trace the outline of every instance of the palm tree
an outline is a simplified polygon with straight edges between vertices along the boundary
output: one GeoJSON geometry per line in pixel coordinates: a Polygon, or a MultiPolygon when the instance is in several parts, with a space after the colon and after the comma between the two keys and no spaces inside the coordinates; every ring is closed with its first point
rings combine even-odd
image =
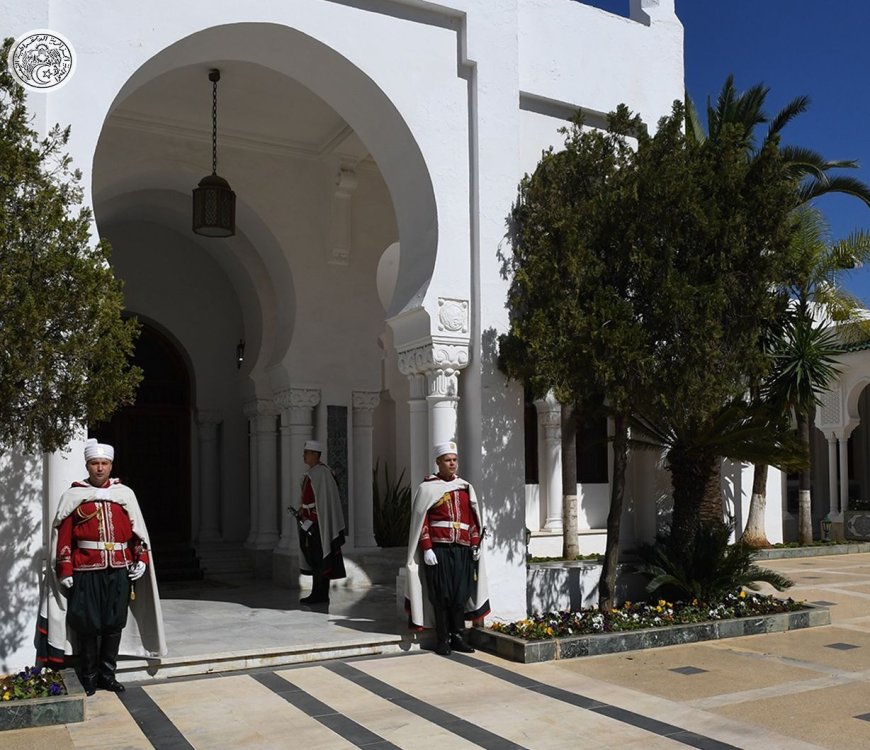
{"type": "MultiPolygon", "coordinates": [[[[729,130],[738,129],[751,159],[755,159],[766,146],[776,144],[787,163],[789,172],[798,185],[795,196],[795,208],[799,209],[821,195],[837,193],[854,196],[870,207],[870,186],[850,176],[831,174],[832,170],[858,168],[856,160],[829,161],[811,149],[793,146],[778,146],[783,127],[809,107],[809,97],[798,96],[770,119],[763,109],[770,88],[758,83],[743,93],[737,93],[732,76],[728,76],[714,105],[708,100],[706,133],[691,99],[686,96],[686,127],[688,135],[697,142],[719,139],[729,130]],[[768,123],[768,129],[761,143],[757,143],[756,127],[768,123]]],[[[862,250],[865,238],[860,232],[831,247],[826,259],[820,261],[817,270],[806,268],[802,277],[828,279],[828,284],[813,284],[811,299],[825,309],[833,320],[846,321],[854,318],[859,303],[830,282],[832,274],[850,268],[867,257],[866,249],[862,250]]],[[[748,519],[741,540],[744,544],[756,547],[770,546],[764,530],[764,508],[766,501],[767,463],[756,463],[748,519]]],[[[759,385],[750,388],[757,397],[759,385]]]]}
{"type": "MultiPolygon", "coordinates": [[[[778,145],[781,134],[786,125],[797,116],[807,110],[810,102],[807,96],[796,97],[770,119],[764,111],[764,105],[770,88],[759,83],[739,94],[734,85],[733,75],[729,75],[722,87],[715,108],[708,99],[707,110],[707,130],[705,131],[691,98],[686,95],[686,129],[689,137],[698,143],[721,138],[727,130],[737,128],[751,157],[755,157],[772,142],[778,145]],[[756,127],[766,123],[770,126],[760,144],[756,144],[756,127]]],[[[870,186],[850,176],[830,174],[835,169],[855,169],[859,167],[857,160],[840,160],[830,161],[808,148],[785,145],[778,147],[789,166],[791,175],[799,182],[796,198],[796,206],[804,205],[823,194],[836,193],[854,196],[870,207],[870,186]]]]}
{"type": "MultiPolygon", "coordinates": [[[[828,231],[821,213],[812,207],[805,206],[797,211],[797,226],[794,239],[799,265],[795,268],[789,291],[794,302],[786,314],[781,337],[772,351],[773,369],[770,377],[762,388],[764,398],[771,405],[794,418],[802,441],[809,451],[812,413],[819,402],[819,395],[839,373],[836,363],[844,338],[866,338],[870,332],[870,323],[863,318],[858,301],[837,285],[837,277],[847,270],[870,259],[870,235],[860,232],[834,244],[827,241],[828,231]]],[[[749,519],[741,541],[751,546],[764,546],[767,542],[763,529],[765,495],[754,484],[749,519]]],[[[810,480],[811,469],[808,465],[799,476],[799,539],[804,545],[812,542],[810,480]]],[[[756,464],[756,480],[760,468],[756,464]]]]}

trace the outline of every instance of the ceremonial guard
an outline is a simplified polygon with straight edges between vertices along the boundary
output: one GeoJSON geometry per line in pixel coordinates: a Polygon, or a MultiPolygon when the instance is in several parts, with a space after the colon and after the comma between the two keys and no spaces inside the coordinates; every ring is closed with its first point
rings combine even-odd
{"type": "Polygon", "coordinates": [[[490,610],[487,592],[484,561],[481,555],[481,543],[485,534],[479,504],[473,487],[457,475],[458,453],[455,441],[435,445],[434,456],[438,469],[437,473],[426,478],[417,488],[413,502],[406,568],[406,608],[412,628],[435,627],[437,640],[436,653],[448,656],[452,651],[474,652],[464,639],[465,620],[481,620],[490,610]]]}
{"type": "Polygon", "coordinates": [[[50,571],[44,587],[37,647],[40,660],[49,666],[63,660],[64,654],[78,654],[80,679],[87,694],[92,695],[98,687],[114,692],[125,691],[115,676],[118,653],[130,606],[137,623],[141,643],[130,650],[137,655],[161,655],[166,653],[160,607],[148,533],[134,491],[110,476],[114,455],[113,447],[89,438],[84,451],[88,478],[75,483],[62,495],[52,526],[50,571]]]}
{"type": "Polygon", "coordinates": [[[302,574],[312,575],[312,590],[309,596],[300,599],[300,603],[307,604],[328,603],[330,581],[347,577],[341,549],[345,541],[346,529],[338,487],[330,467],[320,461],[322,447],[319,441],[309,440],[304,443],[303,460],[309,468],[302,481],[301,502],[299,509],[290,509],[297,517],[300,535],[300,546],[303,557],[302,574]]]}

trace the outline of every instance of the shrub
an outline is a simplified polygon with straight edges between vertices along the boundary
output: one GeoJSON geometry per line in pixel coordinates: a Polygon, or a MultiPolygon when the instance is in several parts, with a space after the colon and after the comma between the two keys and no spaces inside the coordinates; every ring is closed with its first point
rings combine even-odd
{"type": "Polygon", "coordinates": [[[381,547],[392,547],[407,546],[411,514],[411,489],[409,485],[403,485],[404,469],[394,483],[390,478],[388,465],[384,464],[384,484],[382,489],[379,484],[379,460],[373,471],[373,523],[376,542],[381,547]]]}
{"type": "Polygon", "coordinates": [[[0,700],[7,701],[63,695],[67,693],[61,672],[48,668],[36,667],[28,667],[18,673],[0,676],[0,700]]]}
{"type": "Polygon", "coordinates": [[[678,546],[670,535],[660,536],[654,545],[643,545],[637,549],[641,561],[635,565],[636,570],[650,579],[645,589],[651,594],[658,591],[665,596],[694,599],[704,602],[718,601],[730,593],[745,587],[754,590],[760,589],[759,582],[766,582],[780,592],[791,586],[793,582],[776,572],[756,565],[753,558],[754,550],[739,543],[731,545],[729,539],[733,529],[733,521],[726,522],[705,522],[701,524],[693,542],[686,546],[678,546]]]}

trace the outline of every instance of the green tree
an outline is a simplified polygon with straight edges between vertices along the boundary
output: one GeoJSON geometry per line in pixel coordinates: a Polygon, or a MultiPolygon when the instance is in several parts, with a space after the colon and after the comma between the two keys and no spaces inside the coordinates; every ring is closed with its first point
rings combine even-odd
{"type": "MultiPolygon", "coordinates": [[[[630,246],[622,241],[622,211],[633,193],[633,153],[628,134],[639,135],[640,121],[622,106],[609,119],[608,130],[585,130],[579,114],[566,134],[565,150],[545,153],[534,174],[523,179],[511,219],[512,257],[505,263],[505,273],[512,279],[507,301],[511,312],[511,331],[500,340],[501,368],[510,376],[528,383],[536,396],[552,389],[563,406],[563,454],[566,434],[574,434],[573,409],[587,410],[605,394],[615,424],[614,463],[606,554],[599,591],[601,607],[610,607],[614,593],[627,456],[627,423],[637,394],[646,392],[642,385],[650,350],[646,328],[635,313],[631,299],[634,267],[630,261],[630,246]]],[[[566,523],[564,549],[570,557],[576,546],[576,530],[566,523]]],[[[566,499],[570,492],[570,477],[566,477],[566,499]]],[[[571,508],[562,508],[566,518],[571,518],[571,508]]]]}
{"type": "Polygon", "coordinates": [[[642,415],[656,433],[670,436],[666,460],[672,479],[674,507],[672,532],[688,547],[702,517],[722,519],[719,470],[722,442],[713,432],[724,427],[730,414],[737,420],[727,429],[731,434],[742,433],[747,416],[729,407],[743,397],[749,385],[762,377],[770,365],[759,342],[783,309],[785,293],[771,293],[780,286],[789,266],[791,225],[788,220],[798,184],[773,137],[757,151],[748,152],[743,129],[726,124],[717,138],[696,139],[690,133],[681,138],[683,107],[675,107],[673,116],[661,125],[649,149],[638,148],[638,190],[635,245],[639,258],[657,271],[656,283],[637,295],[647,301],[642,317],[657,334],[653,397],[642,415]]]}
{"type": "Polygon", "coordinates": [[[63,153],[70,131],[56,125],[44,140],[31,128],[23,90],[9,73],[7,59],[12,40],[6,40],[0,58],[0,307],[0,446],[20,445],[28,451],[57,449],[69,441],[77,426],[108,418],[119,404],[132,400],[141,373],[127,363],[139,327],[135,320],[122,320],[123,303],[120,284],[108,266],[109,248],[103,243],[93,246],[90,241],[91,212],[83,206],[79,172],[71,170],[71,159],[63,153]]]}
{"type": "MultiPolygon", "coordinates": [[[[732,75],[725,80],[714,106],[708,99],[706,132],[692,102],[687,96],[686,128],[690,138],[699,143],[718,140],[728,130],[739,133],[750,160],[757,158],[770,144],[777,144],[785,126],[809,107],[809,97],[798,96],[770,118],[764,110],[769,88],[759,83],[744,92],[737,92],[732,75]],[[767,132],[759,139],[758,127],[768,124],[767,132]]],[[[780,152],[790,174],[799,183],[795,195],[795,208],[806,205],[816,197],[833,193],[850,195],[870,206],[870,187],[851,176],[836,174],[834,170],[858,168],[855,160],[828,160],[813,150],[797,146],[781,145],[780,152]]],[[[764,461],[755,463],[750,509],[741,540],[746,544],[755,547],[769,546],[764,529],[768,464],[764,461]]],[[[838,299],[836,292],[825,299],[816,300],[835,315],[844,311],[843,304],[854,309],[851,299],[838,299]]],[[[763,341],[771,345],[780,339],[787,315],[783,307],[783,320],[776,323],[763,341]]],[[[757,382],[748,386],[755,399],[760,396],[761,384],[757,382]]],[[[823,266],[818,271],[828,272],[823,266]]]]}

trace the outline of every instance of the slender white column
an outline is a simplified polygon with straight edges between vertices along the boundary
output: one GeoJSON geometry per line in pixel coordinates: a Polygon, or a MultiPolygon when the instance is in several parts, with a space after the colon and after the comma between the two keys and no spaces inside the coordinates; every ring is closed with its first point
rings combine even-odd
{"type": "Polygon", "coordinates": [[[428,393],[427,400],[429,416],[429,447],[433,446],[438,443],[456,439],[457,430],[458,384],[458,372],[451,368],[437,368],[427,372],[428,393]]]}
{"type": "Polygon", "coordinates": [[[538,417],[539,473],[539,496],[546,505],[546,519],[543,529],[549,531],[562,531],[562,512],[563,494],[561,460],[561,405],[550,392],[546,397],[535,401],[538,417]]]}
{"type": "Polygon", "coordinates": [[[829,517],[833,520],[838,514],[837,482],[838,478],[837,449],[837,439],[835,434],[831,433],[826,435],[828,447],[828,462],[829,506],[829,517]]]}
{"type": "MultiPolygon", "coordinates": [[[[406,350],[398,351],[398,365],[401,372],[409,377],[411,389],[409,408],[411,419],[411,485],[415,485],[431,470],[431,447],[436,443],[454,439],[457,433],[458,372],[468,365],[468,341],[444,337],[406,350]],[[421,400],[425,397],[426,414],[421,414],[421,400]]],[[[439,299],[441,328],[447,333],[456,332],[467,335],[467,301],[439,299]]]]}
{"type": "Polygon", "coordinates": [[[320,400],[320,391],[315,389],[291,388],[278,393],[275,398],[281,409],[281,434],[280,457],[281,478],[280,487],[281,535],[277,550],[298,552],[298,537],[295,520],[288,507],[299,507],[302,478],[304,471],[303,452],[304,442],[314,437],[313,412],[320,400]]]}
{"type": "Polygon", "coordinates": [[[44,492],[43,503],[43,521],[42,525],[44,550],[48,550],[53,519],[56,513],[61,495],[76,481],[80,481],[87,476],[84,457],[84,448],[86,437],[85,429],[79,429],[64,449],[43,454],[43,468],[45,475],[43,483],[44,492]]]}
{"type": "Polygon", "coordinates": [[[839,438],[839,476],[840,480],[839,485],[840,512],[847,510],[848,504],[848,434],[844,434],[844,436],[839,438]]]}
{"type": "Polygon", "coordinates": [[[199,516],[200,526],[196,537],[199,542],[217,541],[221,539],[219,524],[221,503],[219,445],[218,427],[223,420],[222,412],[214,410],[199,410],[197,416],[199,444],[200,494],[200,509],[199,516]]]}
{"type": "Polygon", "coordinates": [[[252,478],[255,492],[252,502],[252,510],[256,508],[255,518],[251,518],[254,524],[253,536],[249,536],[247,546],[255,550],[272,550],[278,541],[277,518],[277,480],[276,447],[277,436],[274,406],[271,401],[257,400],[245,408],[254,430],[251,441],[256,447],[255,454],[256,462],[255,483],[252,478]]]}
{"type": "Polygon", "coordinates": [[[354,473],[353,513],[354,525],[352,532],[356,547],[377,547],[373,527],[373,498],[372,475],[374,459],[373,454],[373,415],[381,397],[378,391],[353,391],[352,396],[352,426],[354,473]]]}
{"type": "Polygon", "coordinates": [[[410,386],[409,411],[410,427],[410,469],[411,485],[413,486],[423,480],[426,475],[430,473],[428,468],[430,464],[428,456],[430,451],[427,444],[429,431],[428,426],[428,410],[426,402],[426,379],[424,374],[410,374],[409,378],[410,386]]]}
{"type": "Polygon", "coordinates": [[[257,413],[257,401],[253,401],[244,405],[243,412],[248,419],[249,474],[249,533],[244,544],[245,548],[252,548],[255,542],[258,525],[259,508],[257,500],[257,495],[259,483],[258,478],[258,457],[255,420],[257,413]]]}

